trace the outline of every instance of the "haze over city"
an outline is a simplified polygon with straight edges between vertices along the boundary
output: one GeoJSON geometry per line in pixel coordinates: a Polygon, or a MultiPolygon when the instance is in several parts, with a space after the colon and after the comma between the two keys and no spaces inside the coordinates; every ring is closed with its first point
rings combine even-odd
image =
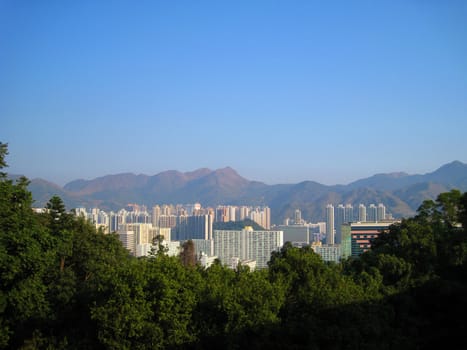
{"type": "Polygon", "coordinates": [[[424,174],[454,160],[466,162],[467,98],[467,3],[463,1],[333,1],[329,2],[303,1],[177,2],[81,1],[20,2],[7,0],[0,2],[0,141],[9,143],[8,172],[47,179],[62,185],[71,180],[125,172],[154,174],[171,169],[190,171],[203,167],[214,169],[230,166],[246,178],[273,184],[313,180],[326,184],[346,183],[378,173],[398,171],[424,174]]]}

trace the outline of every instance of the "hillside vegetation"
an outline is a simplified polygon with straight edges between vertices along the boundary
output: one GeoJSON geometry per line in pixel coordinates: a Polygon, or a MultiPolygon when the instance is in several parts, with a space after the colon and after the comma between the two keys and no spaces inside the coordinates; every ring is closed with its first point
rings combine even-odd
{"type": "MultiPolygon", "coordinates": [[[[445,346],[447,339],[461,348],[467,348],[465,312],[467,304],[467,194],[456,190],[440,194],[436,200],[423,202],[415,216],[393,226],[374,243],[374,248],[357,259],[345,261],[341,264],[326,264],[308,247],[299,249],[287,244],[278,252],[273,253],[268,269],[253,272],[242,266],[235,271],[216,264],[207,269],[183,263],[180,258],[167,256],[161,251],[146,258],[133,258],[122,246],[115,235],[105,235],[86,222],[67,213],[61,199],[53,196],[47,203],[47,213],[36,214],[31,210],[32,200],[27,179],[21,178],[14,182],[1,173],[0,178],[0,343],[1,349],[425,349],[445,346]]],[[[4,167],[5,144],[0,144],[0,168],[4,167]]]]}

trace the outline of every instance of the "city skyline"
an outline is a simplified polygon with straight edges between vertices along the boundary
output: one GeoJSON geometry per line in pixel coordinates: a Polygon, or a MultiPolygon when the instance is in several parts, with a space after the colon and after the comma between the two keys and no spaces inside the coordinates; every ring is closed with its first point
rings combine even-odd
{"type": "Polygon", "coordinates": [[[313,180],[326,185],[343,184],[376,174],[401,171],[411,174],[424,174],[454,160],[466,163],[467,93],[467,4],[461,1],[424,2],[409,1],[295,2],[215,2],[189,3],[84,1],[43,3],[6,1],[0,3],[0,115],[2,122],[0,141],[9,144],[8,172],[51,181],[61,185],[78,178],[91,179],[108,174],[131,173],[152,175],[168,170],[191,171],[201,168],[217,169],[230,166],[248,179],[274,184],[313,180]]]}
{"type": "MultiPolygon", "coordinates": [[[[129,210],[123,209],[109,212],[95,208],[76,208],[72,214],[86,219],[105,234],[116,233],[125,248],[134,256],[148,256],[155,249],[159,249],[156,241],[165,246],[169,255],[178,255],[182,250],[183,242],[192,241],[197,257],[205,267],[217,258],[225,265],[235,269],[239,262],[252,262],[255,268],[266,268],[272,251],[277,251],[286,241],[297,247],[309,246],[326,261],[333,261],[337,263],[343,258],[353,255],[357,256],[372,246],[368,234],[375,238],[379,233],[378,228],[386,228],[397,221],[391,215],[387,216],[385,204],[369,204],[368,215],[363,218],[355,216],[352,204],[326,205],[326,222],[308,222],[302,219],[300,209],[295,209],[293,220],[286,219],[282,225],[270,225],[271,214],[269,207],[258,207],[219,205],[214,208],[209,207],[205,208],[199,203],[181,205],[165,204],[161,206],[155,204],[150,211],[145,205],[129,204],[129,210]],[[229,228],[216,226],[217,223],[240,223],[244,226],[234,225],[229,228]],[[255,230],[245,218],[258,225],[255,230]],[[368,232],[363,235],[362,230],[368,232]]],[[[366,206],[359,203],[359,210],[366,206]]],[[[36,212],[45,212],[44,208],[36,212]]]]}

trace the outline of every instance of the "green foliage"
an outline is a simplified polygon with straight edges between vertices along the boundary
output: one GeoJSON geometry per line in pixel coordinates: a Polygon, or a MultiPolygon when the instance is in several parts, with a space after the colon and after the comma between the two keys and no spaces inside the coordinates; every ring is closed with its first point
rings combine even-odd
{"type": "MultiPolygon", "coordinates": [[[[5,158],[7,154],[8,156],[8,145],[4,143],[0,142],[0,169],[7,167],[7,164],[5,158]]],[[[0,178],[4,178],[6,177],[6,173],[2,172],[0,172],[0,178]]]]}
{"type": "MultiPolygon", "coordinates": [[[[28,181],[23,176],[15,184],[4,176],[0,180],[0,279],[1,283],[0,298],[0,325],[1,329],[0,346],[11,344],[16,348],[18,337],[25,340],[33,337],[33,330],[46,318],[50,311],[50,306],[47,301],[47,287],[43,282],[53,261],[52,242],[45,228],[38,224],[31,209],[32,200],[31,195],[27,190],[28,181]]],[[[3,157],[7,152],[2,143],[0,155],[1,167],[5,166],[3,157]]]]}
{"type": "MultiPolygon", "coordinates": [[[[44,214],[35,214],[31,209],[32,200],[27,179],[21,178],[15,183],[0,175],[0,349],[197,349],[212,348],[235,349],[284,349],[373,349],[414,348],[423,349],[443,346],[447,338],[464,348],[467,344],[463,336],[465,325],[463,313],[467,306],[467,194],[456,191],[441,194],[436,201],[426,201],[420,207],[416,216],[393,226],[373,243],[373,248],[357,259],[351,258],[338,265],[325,263],[308,247],[298,249],[286,243],[281,250],[272,254],[268,269],[254,272],[240,265],[235,271],[215,263],[206,270],[193,264],[189,242],[182,258],[166,256],[160,239],[160,249],[148,258],[134,258],[123,248],[116,235],[105,235],[83,219],[69,215],[59,197],[51,197],[44,214]]],[[[6,144],[0,144],[0,170],[5,166],[6,144]]]]}

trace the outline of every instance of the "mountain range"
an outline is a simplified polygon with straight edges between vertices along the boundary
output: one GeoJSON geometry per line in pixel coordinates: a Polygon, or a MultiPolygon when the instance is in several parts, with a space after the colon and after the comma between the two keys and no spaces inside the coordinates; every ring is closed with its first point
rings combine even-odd
{"type": "Polygon", "coordinates": [[[467,191],[467,164],[457,161],[442,166],[433,172],[422,175],[410,175],[402,172],[383,174],[379,174],[344,185],[327,186],[313,181],[306,181],[295,184],[284,184],[270,185],[260,182],[247,180],[230,167],[214,170],[203,168],[191,172],[167,171],[151,176],[128,173],[104,176],[91,180],[76,180],[68,183],[63,187],[41,179],[33,179],[29,187],[33,195],[36,207],[43,207],[53,194],[60,196],[68,208],[80,207],[97,207],[108,210],[117,210],[131,203],[143,204],[151,207],[156,204],[173,203],[201,203],[204,207],[222,204],[239,205],[268,205],[271,209],[272,222],[279,223],[286,217],[292,217],[295,209],[300,209],[305,220],[316,222],[324,220],[326,204],[331,203],[336,205],[340,203],[357,205],[361,202],[365,205],[383,203],[394,217],[403,217],[412,216],[424,199],[435,199],[438,194],[456,188],[462,191],[467,191]]]}

